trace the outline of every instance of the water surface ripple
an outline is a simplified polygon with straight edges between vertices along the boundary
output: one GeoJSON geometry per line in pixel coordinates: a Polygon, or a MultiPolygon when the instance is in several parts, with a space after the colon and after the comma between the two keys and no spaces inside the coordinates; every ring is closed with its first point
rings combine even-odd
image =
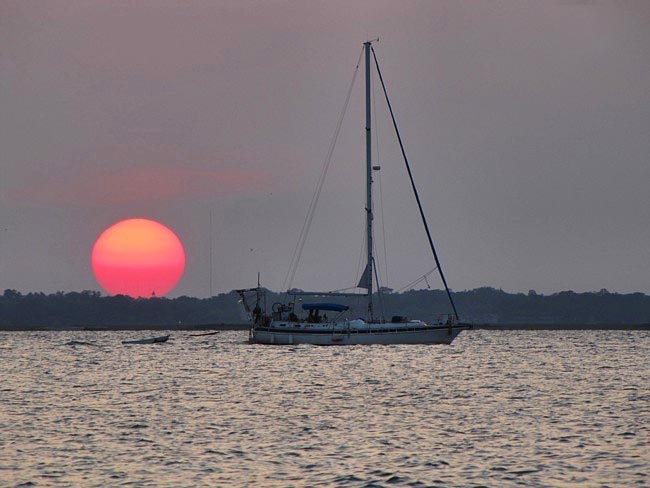
{"type": "Polygon", "coordinates": [[[361,346],[339,347],[248,345],[246,332],[224,332],[215,336],[189,337],[190,332],[174,331],[168,344],[122,345],[120,341],[156,333],[104,332],[0,332],[0,486],[329,486],[648,486],[650,467],[650,366],[650,333],[642,331],[464,331],[452,346],[361,346]],[[72,340],[91,342],[97,345],[65,345],[72,340]]]}

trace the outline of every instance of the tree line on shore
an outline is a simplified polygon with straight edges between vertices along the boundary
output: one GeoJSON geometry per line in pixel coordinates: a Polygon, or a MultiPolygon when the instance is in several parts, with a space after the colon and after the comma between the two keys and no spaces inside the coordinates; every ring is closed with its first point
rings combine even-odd
{"type": "MultiPolygon", "coordinates": [[[[207,298],[182,297],[136,299],[123,295],[105,296],[95,291],[45,293],[22,293],[7,288],[0,297],[0,328],[21,327],[56,327],[85,326],[103,327],[156,325],[187,326],[242,323],[247,320],[238,294],[234,291],[207,298]]],[[[532,290],[527,293],[510,293],[495,288],[485,287],[452,293],[462,322],[482,324],[650,324],[650,296],[640,293],[623,294],[611,293],[606,290],[580,293],[565,291],[548,295],[538,294],[532,290]]],[[[393,293],[387,288],[373,298],[376,315],[389,320],[394,314],[434,322],[451,311],[446,294],[443,290],[412,290],[401,293],[393,293]]],[[[295,310],[301,312],[301,299],[266,290],[266,303],[269,313],[273,303],[295,300],[295,310]]],[[[365,298],[346,297],[336,301],[350,306],[352,316],[365,316],[365,298]]],[[[301,297],[304,302],[324,301],[314,297],[301,297]]]]}

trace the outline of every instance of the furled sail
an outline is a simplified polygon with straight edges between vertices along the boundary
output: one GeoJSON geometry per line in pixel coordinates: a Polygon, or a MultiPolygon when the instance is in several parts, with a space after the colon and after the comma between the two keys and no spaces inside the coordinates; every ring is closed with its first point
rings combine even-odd
{"type": "Polygon", "coordinates": [[[365,288],[367,289],[370,287],[372,278],[371,273],[370,264],[368,263],[365,268],[363,273],[362,274],[358,284],[357,287],[361,288],[365,288]]]}

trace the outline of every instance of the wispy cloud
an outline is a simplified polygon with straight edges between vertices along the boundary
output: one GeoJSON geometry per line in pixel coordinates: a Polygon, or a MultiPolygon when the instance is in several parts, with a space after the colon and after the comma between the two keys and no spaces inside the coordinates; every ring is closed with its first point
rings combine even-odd
{"type": "Polygon", "coordinates": [[[38,176],[9,192],[10,198],[24,203],[67,206],[81,206],[148,202],[160,200],[178,200],[239,195],[253,193],[273,188],[275,181],[266,171],[235,167],[219,169],[206,169],[167,167],[138,167],[115,170],[88,170],[68,180],[54,181],[47,175],[38,176]]]}

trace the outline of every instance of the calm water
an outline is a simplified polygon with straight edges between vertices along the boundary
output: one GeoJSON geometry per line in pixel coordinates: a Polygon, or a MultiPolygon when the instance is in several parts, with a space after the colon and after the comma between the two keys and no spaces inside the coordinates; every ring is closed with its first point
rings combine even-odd
{"type": "Polygon", "coordinates": [[[247,345],[245,332],[224,332],[215,336],[189,338],[189,332],[174,332],[167,344],[124,346],[121,340],[162,334],[142,332],[74,332],[0,333],[0,485],[5,486],[489,486],[649,486],[650,463],[650,333],[640,331],[464,331],[452,346],[280,347],[247,345]],[[68,346],[67,340],[93,341],[96,346],[68,346]]]}

